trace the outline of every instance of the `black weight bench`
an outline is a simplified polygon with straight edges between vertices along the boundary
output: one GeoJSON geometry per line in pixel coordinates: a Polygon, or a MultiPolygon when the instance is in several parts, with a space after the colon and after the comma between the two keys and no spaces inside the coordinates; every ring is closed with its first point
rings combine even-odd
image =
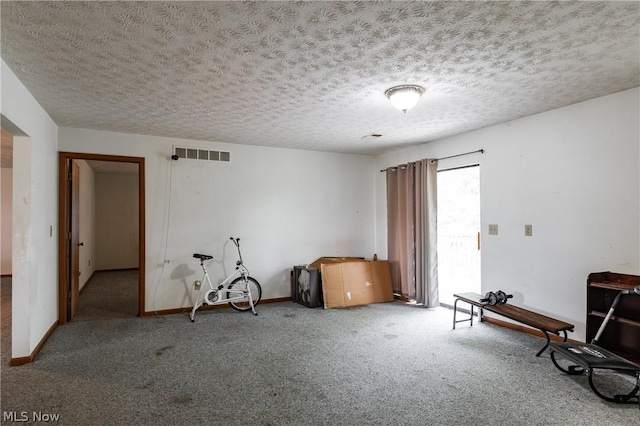
{"type": "Polygon", "coordinates": [[[640,409],[640,366],[625,359],[605,349],[592,344],[581,344],[553,342],[550,345],[550,356],[553,363],[559,370],[569,375],[587,375],[589,384],[593,392],[601,398],[609,402],[620,403],[638,403],[640,409]],[[619,374],[631,376],[635,378],[635,387],[627,394],[618,394],[610,396],[604,394],[596,388],[592,376],[595,371],[614,371],[619,374]],[[567,367],[561,366],[555,355],[560,355],[565,358],[570,362],[574,364],[567,367]]]}
{"type": "Polygon", "coordinates": [[[490,305],[480,301],[484,297],[476,293],[466,293],[454,294],[454,309],[453,326],[454,330],[457,323],[469,321],[471,326],[473,325],[474,306],[479,308],[479,319],[483,322],[483,311],[486,310],[492,312],[542,331],[546,338],[546,342],[544,346],[536,355],[538,357],[546,350],[551,341],[549,332],[559,336],[563,332],[563,342],[567,341],[567,331],[574,331],[574,325],[522,308],[510,304],[490,305]],[[457,320],[457,304],[460,300],[471,305],[471,314],[469,318],[457,320]]]}
{"type": "Polygon", "coordinates": [[[565,373],[571,375],[584,374],[588,376],[589,385],[594,393],[601,398],[609,402],[638,404],[640,410],[640,365],[626,359],[599,346],[598,342],[608,323],[612,317],[617,306],[623,296],[640,296],[640,284],[634,287],[619,291],[612,303],[609,310],[591,343],[562,343],[554,342],[550,344],[550,357],[556,368],[565,373]],[[593,376],[594,371],[608,371],[635,377],[635,386],[628,394],[614,394],[610,396],[604,394],[594,385],[593,376]],[[555,355],[559,355],[573,363],[567,367],[561,366],[555,355]]]}

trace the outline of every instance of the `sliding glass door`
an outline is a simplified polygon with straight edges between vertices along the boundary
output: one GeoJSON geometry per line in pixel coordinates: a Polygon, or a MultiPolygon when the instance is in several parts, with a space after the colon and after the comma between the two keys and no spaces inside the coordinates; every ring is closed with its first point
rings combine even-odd
{"type": "Polygon", "coordinates": [[[479,165],[438,171],[438,228],[438,250],[439,300],[442,305],[453,306],[453,294],[461,292],[473,292],[480,293],[481,288],[480,263],[480,182],[479,165]]]}

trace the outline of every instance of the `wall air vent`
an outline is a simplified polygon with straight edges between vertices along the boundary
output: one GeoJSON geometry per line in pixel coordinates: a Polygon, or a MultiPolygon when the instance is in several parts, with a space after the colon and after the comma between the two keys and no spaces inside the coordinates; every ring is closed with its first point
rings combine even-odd
{"type": "Polygon", "coordinates": [[[174,150],[175,155],[180,159],[201,160],[223,162],[230,162],[231,156],[229,151],[207,150],[193,148],[181,147],[175,147],[174,150]]]}

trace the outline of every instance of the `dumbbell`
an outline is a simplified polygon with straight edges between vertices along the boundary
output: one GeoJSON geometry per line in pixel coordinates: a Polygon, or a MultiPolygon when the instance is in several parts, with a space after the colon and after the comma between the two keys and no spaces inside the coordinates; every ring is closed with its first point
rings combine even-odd
{"type": "Polygon", "coordinates": [[[506,304],[508,299],[513,298],[513,295],[507,294],[501,290],[499,290],[496,294],[498,300],[498,304],[506,304]]]}
{"type": "Polygon", "coordinates": [[[501,290],[495,292],[495,293],[491,291],[486,293],[484,298],[479,300],[481,301],[479,302],[486,303],[493,306],[493,305],[504,304],[506,303],[508,299],[513,297],[513,295],[508,295],[501,290]]]}
{"type": "Polygon", "coordinates": [[[480,302],[485,303],[489,305],[495,305],[499,302],[498,301],[496,293],[490,291],[486,293],[484,298],[480,299],[480,302]]]}

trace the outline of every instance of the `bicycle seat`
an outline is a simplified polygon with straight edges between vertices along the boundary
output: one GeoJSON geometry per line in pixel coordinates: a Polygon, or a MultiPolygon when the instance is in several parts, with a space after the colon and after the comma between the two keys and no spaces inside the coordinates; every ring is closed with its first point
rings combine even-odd
{"type": "Polygon", "coordinates": [[[212,259],[213,257],[213,256],[202,254],[195,253],[194,255],[193,253],[193,257],[196,258],[200,259],[201,261],[208,260],[212,259]]]}

